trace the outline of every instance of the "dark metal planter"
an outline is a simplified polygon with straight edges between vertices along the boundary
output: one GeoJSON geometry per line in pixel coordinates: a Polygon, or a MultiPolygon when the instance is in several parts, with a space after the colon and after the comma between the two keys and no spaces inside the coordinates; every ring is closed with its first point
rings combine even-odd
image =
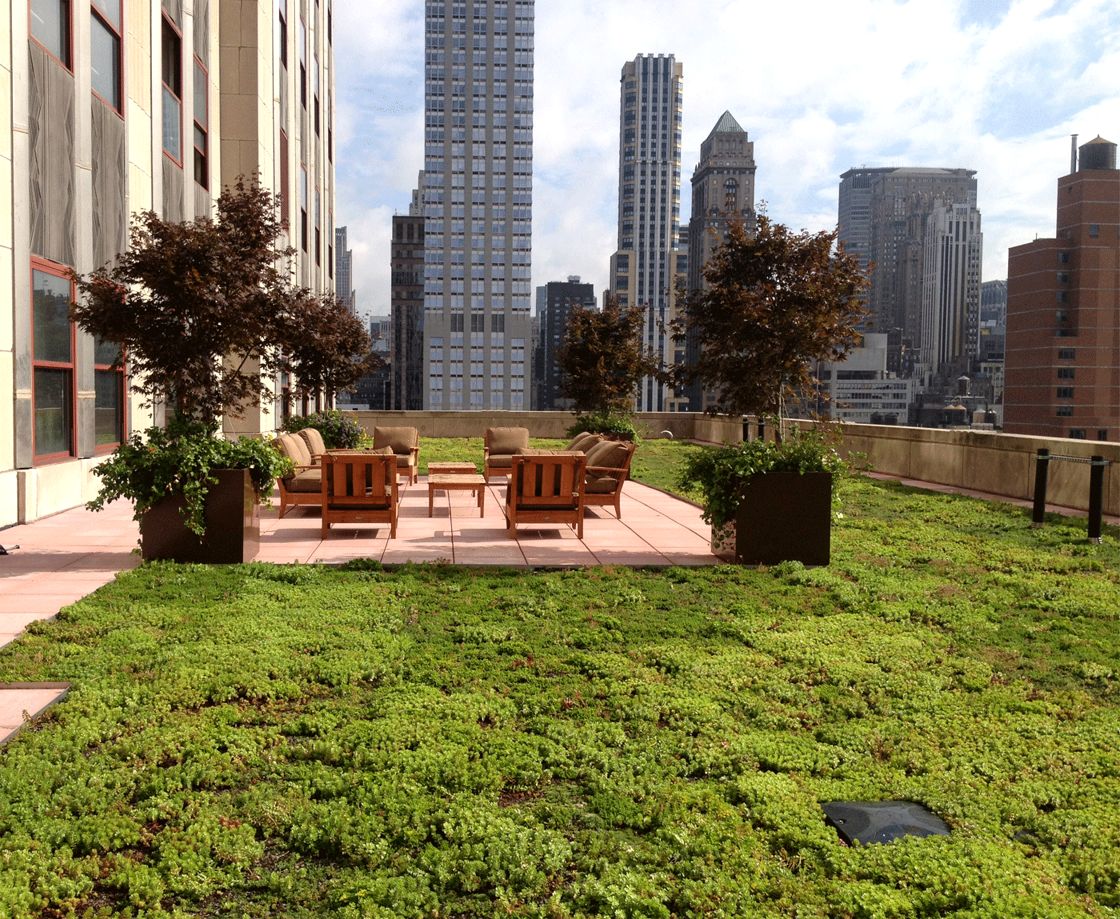
{"type": "Polygon", "coordinates": [[[259,553],[260,544],[259,503],[247,469],[224,469],[215,471],[218,481],[208,492],[205,510],[205,536],[200,538],[186,527],[181,512],[183,497],[167,498],[145,512],[140,524],[142,558],[146,559],[215,564],[233,564],[251,561],[259,553]]]}
{"type": "Polygon", "coordinates": [[[828,565],[830,560],[830,539],[832,474],[825,472],[805,473],[781,472],[755,476],[747,482],[736,517],[736,561],[750,565],[770,565],[785,561],[798,561],[808,565],[828,565]]]}

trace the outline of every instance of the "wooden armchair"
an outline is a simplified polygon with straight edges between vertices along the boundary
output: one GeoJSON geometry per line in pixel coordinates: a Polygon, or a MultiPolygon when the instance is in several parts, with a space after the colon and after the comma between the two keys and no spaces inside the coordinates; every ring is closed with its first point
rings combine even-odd
{"type": "Polygon", "coordinates": [[[305,440],[297,435],[282,432],[274,442],[280,452],[293,462],[295,468],[292,474],[277,480],[280,502],[279,516],[283,517],[290,507],[300,505],[310,505],[319,506],[321,502],[321,469],[313,461],[305,440]]]}
{"type": "Polygon", "coordinates": [[[330,525],[337,522],[371,523],[389,523],[391,539],[396,535],[398,511],[397,457],[389,453],[349,452],[325,453],[322,458],[322,488],[321,492],[322,514],[321,536],[324,540],[328,537],[330,525]]]}
{"type": "Polygon", "coordinates": [[[621,519],[620,502],[623,485],[628,478],[632,459],[636,448],[633,443],[605,440],[591,447],[587,454],[587,464],[585,482],[585,506],[613,506],[617,517],[621,519]]]}
{"type": "Polygon", "coordinates": [[[419,435],[415,427],[375,427],[373,433],[374,449],[389,447],[396,456],[398,472],[406,475],[410,484],[415,484],[418,480],[419,435]]]}
{"type": "Polygon", "coordinates": [[[576,452],[532,455],[516,455],[511,458],[510,477],[505,510],[508,536],[515,537],[518,524],[533,523],[566,523],[574,527],[580,539],[583,534],[585,456],[576,452]]]}
{"type": "Polygon", "coordinates": [[[529,448],[529,430],[523,427],[494,427],[486,429],[484,437],[484,461],[483,476],[487,481],[492,474],[508,475],[511,470],[513,457],[521,451],[529,448]]]}

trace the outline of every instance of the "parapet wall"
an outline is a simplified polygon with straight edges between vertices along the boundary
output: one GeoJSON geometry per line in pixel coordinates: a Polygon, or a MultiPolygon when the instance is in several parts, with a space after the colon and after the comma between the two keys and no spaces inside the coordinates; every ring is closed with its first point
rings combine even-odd
{"type": "MultiPolygon", "coordinates": [[[[842,426],[842,452],[864,454],[872,470],[890,475],[1028,500],[1033,498],[1037,450],[1047,448],[1051,453],[1084,457],[1100,455],[1114,463],[1105,472],[1104,513],[1120,516],[1120,444],[1025,436],[983,431],[962,431],[896,426],[848,424],[842,426]]],[[[519,426],[528,428],[533,436],[561,438],[572,424],[575,416],[565,412],[367,412],[354,413],[369,433],[377,425],[407,425],[417,427],[422,436],[480,438],[489,426],[519,426]]],[[[710,443],[737,443],[743,438],[741,420],[690,413],[639,413],[634,421],[643,438],[667,437],[710,443]]],[[[1082,510],[1088,510],[1090,466],[1084,463],[1052,462],[1049,469],[1048,502],[1082,510]]]]}

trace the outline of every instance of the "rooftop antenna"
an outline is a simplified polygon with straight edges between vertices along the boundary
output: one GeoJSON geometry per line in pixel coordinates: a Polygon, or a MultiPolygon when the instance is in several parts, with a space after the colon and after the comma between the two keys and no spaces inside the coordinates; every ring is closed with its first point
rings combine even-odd
{"type": "Polygon", "coordinates": [[[1070,174],[1073,174],[1077,172],[1078,164],[1078,153],[1077,146],[1078,134],[1071,134],[1071,145],[1070,174]]]}

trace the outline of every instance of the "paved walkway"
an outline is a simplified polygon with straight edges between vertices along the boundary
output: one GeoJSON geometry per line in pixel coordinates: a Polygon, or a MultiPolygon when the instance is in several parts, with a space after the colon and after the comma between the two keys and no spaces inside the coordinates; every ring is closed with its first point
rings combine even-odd
{"type": "MultiPolygon", "coordinates": [[[[620,521],[606,508],[588,509],[581,541],[570,527],[558,525],[526,526],[514,540],[506,535],[503,511],[505,484],[497,479],[488,487],[483,518],[470,491],[437,492],[432,517],[428,517],[428,488],[425,480],[402,491],[397,537],[389,540],[387,527],[341,524],[333,527],[327,540],[321,540],[318,509],[296,507],[280,520],[274,507],[262,509],[260,561],[283,563],[338,563],[357,558],[373,558],[387,564],[444,560],[455,564],[536,567],[707,565],[719,561],[709,552],[709,529],[694,506],[632,481],[625,484],[620,521]]],[[[33,621],[54,617],[58,611],[114,579],[117,573],[141,564],[136,552],[138,529],[129,504],[117,501],[98,514],[79,508],[28,524],[0,530],[0,543],[10,554],[0,556],[0,647],[12,641],[33,621]]],[[[0,744],[66,694],[65,685],[0,685],[0,744]]]]}

